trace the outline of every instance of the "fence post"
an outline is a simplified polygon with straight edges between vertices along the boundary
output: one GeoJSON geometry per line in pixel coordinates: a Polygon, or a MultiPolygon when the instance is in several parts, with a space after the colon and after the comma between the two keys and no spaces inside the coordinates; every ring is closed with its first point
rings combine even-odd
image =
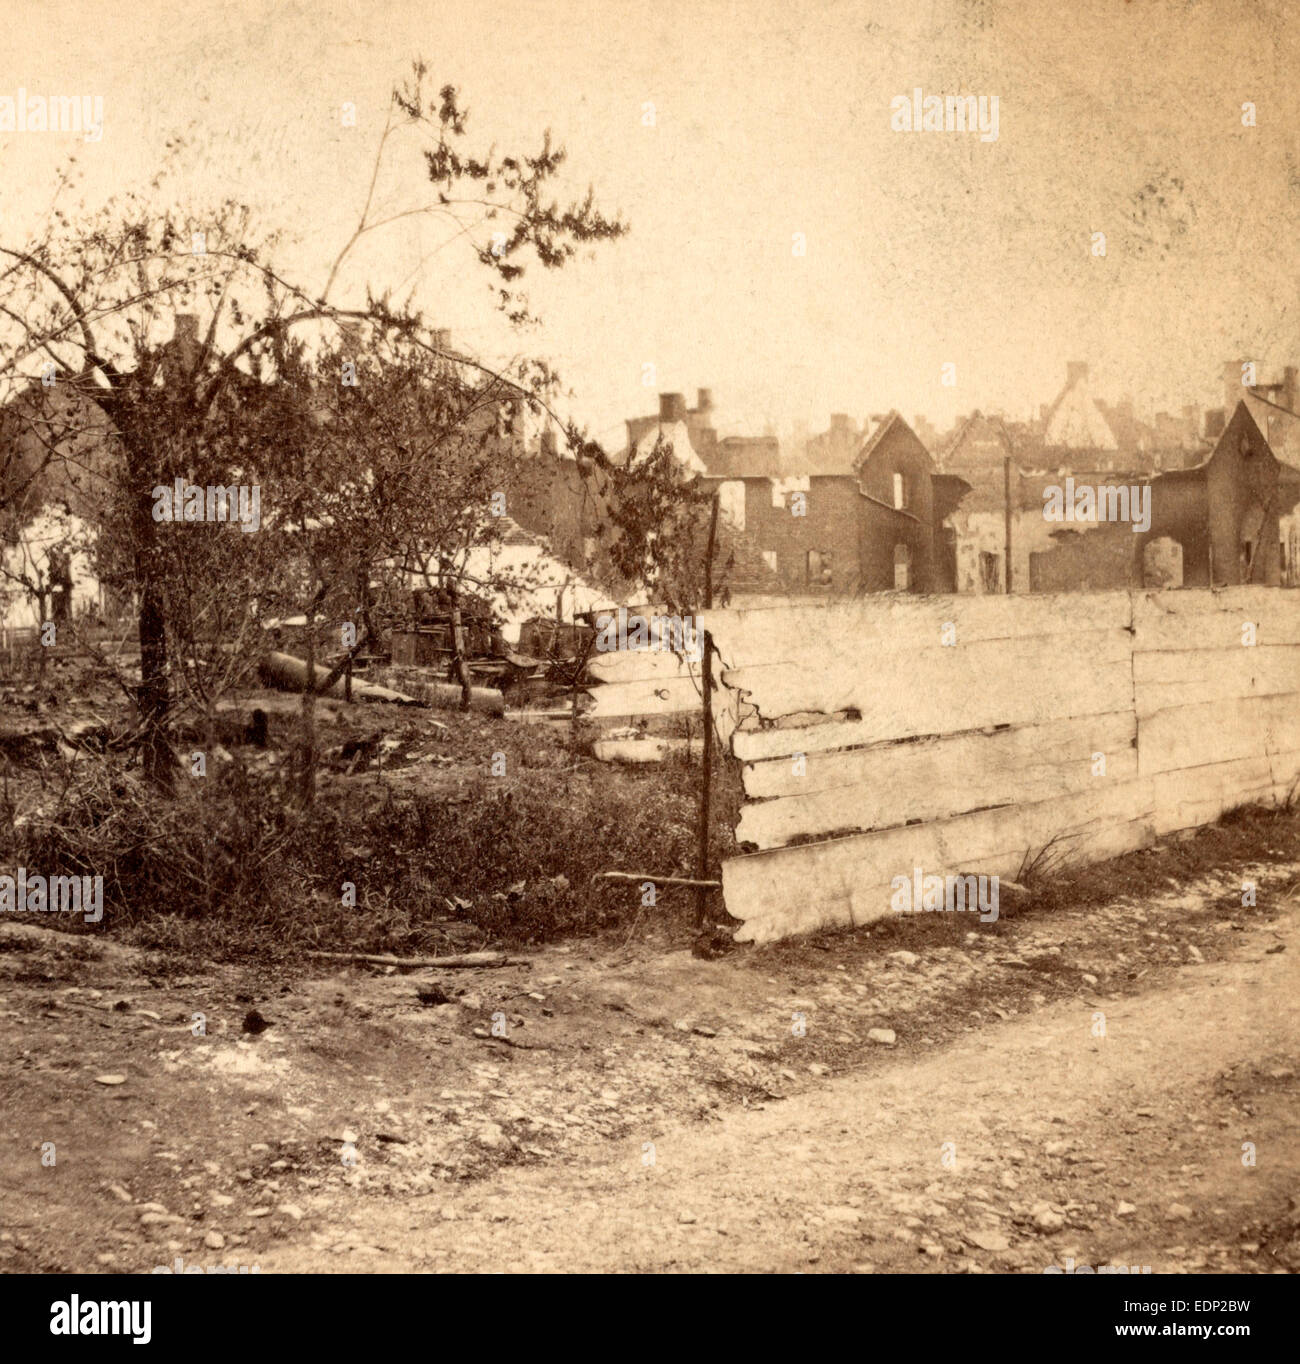
{"type": "MultiPolygon", "coordinates": [[[[700,796],[697,876],[700,881],[708,880],[710,829],[711,767],[713,733],[711,660],[712,644],[710,635],[705,631],[703,638],[701,673],[701,688],[703,708],[702,779],[700,796]]],[[[707,610],[712,607],[712,570],[719,506],[719,494],[715,489],[712,500],[705,567],[704,605],[707,610]]],[[[700,887],[696,892],[696,927],[702,927],[706,919],[708,888],[700,887]]]]}
{"type": "Polygon", "coordinates": [[[1012,518],[1011,495],[1011,459],[1008,455],[1004,460],[1004,569],[1005,591],[1008,595],[1012,592],[1012,518]]]}

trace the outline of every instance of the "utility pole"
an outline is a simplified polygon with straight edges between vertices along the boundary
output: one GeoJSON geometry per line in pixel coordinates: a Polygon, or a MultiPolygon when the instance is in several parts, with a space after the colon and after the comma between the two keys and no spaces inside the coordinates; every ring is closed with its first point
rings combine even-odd
{"type": "MultiPolygon", "coordinates": [[[[699,814],[697,877],[702,882],[708,880],[711,806],[711,773],[713,730],[711,661],[712,641],[706,631],[703,636],[701,667],[701,688],[703,708],[702,775],[699,814]]],[[[712,573],[719,508],[719,493],[715,490],[712,499],[704,575],[704,607],[711,610],[713,604],[712,573]]],[[[696,890],[696,925],[702,929],[706,919],[708,890],[702,887],[696,890]]],[[[699,638],[698,624],[693,633],[699,638]]]]}
{"type": "Polygon", "coordinates": [[[1012,462],[1010,456],[1005,456],[1004,461],[1004,572],[1005,592],[1009,595],[1012,591],[1012,516],[1011,493],[1011,468],[1012,462]]]}

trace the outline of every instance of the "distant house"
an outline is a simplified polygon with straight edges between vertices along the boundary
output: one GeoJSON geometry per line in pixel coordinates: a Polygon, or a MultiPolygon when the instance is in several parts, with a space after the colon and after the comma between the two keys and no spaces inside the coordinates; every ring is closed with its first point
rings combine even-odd
{"type": "MultiPolygon", "coordinates": [[[[592,584],[624,601],[638,587],[623,580],[600,533],[608,526],[613,484],[602,472],[582,464],[568,451],[554,429],[547,427],[527,439],[526,457],[517,460],[506,499],[512,518],[549,555],[570,567],[576,582],[592,584]]],[[[698,413],[688,413],[679,395],[663,395],[662,416],[630,420],[628,430],[635,438],[631,447],[613,458],[631,469],[649,457],[660,439],[672,446],[672,455],[687,480],[703,476],[716,486],[718,480],[708,475],[696,444],[701,439],[698,413]]],[[[718,553],[731,565],[724,580],[733,600],[760,598],[781,592],[781,582],[750,536],[743,535],[743,508],[734,507],[734,492],[744,483],[727,482],[733,496],[723,500],[718,553]]],[[[751,442],[754,477],[763,481],[780,466],[774,458],[776,439],[751,442]]],[[[711,451],[715,463],[740,457],[718,453],[724,443],[704,438],[703,447],[711,451]]],[[[742,438],[731,438],[725,443],[733,449],[746,444],[742,438]]],[[[707,389],[700,392],[706,412],[710,403],[707,389]]]]}
{"type": "MultiPolygon", "coordinates": [[[[1217,436],[1238,401],[1244,401],[1277,458],[1293,470],[1300,470],[1300,400],[1300,373],[1295,366],[1284,366],[1279,377],[1266,381],[1256,365],[1256,383],[1249,387],[1243,382],[1252,367],[1245,360],[1226,361],[1223,367],[1223,407],[1207,414],[1207,435],[1217,436]]],[[[1293,510],[1282,516],[1279,527],[1281,547],[1281,572],[1283,586],[1300,586],[1300,512],[1293,510]]]]}
{"type": "MultiPolygon", "coordinates": [[[[944,523],[968,485],[960,478],[937,473],[928,451],[897,411],[879,418],[867,433],[858,435],[857,448],[843,471],[777,477],[747,469],[727,478],[715,478],[723,514],[758,549],[784,595],[850,595],[878,591],[940,592],[953,590],[955,561],[944,523]]],[[[846,429],[832,422],[832,432],[846,429]]]]}
{"type": "Polygon", "coordinates": [[[968,471],[991,469],[1000,475],[1006,458],[1019,459],[1023,452],[1023,441],[1018,445],[1005,421],[996,415],[986,416],[977,410],[959,422],[953,434],[939,450],[939,464],[941,468],[968,471]]]}
{"type": "Polygon", "coordinates": [[[1166,470],[1149,478],[1151,521],[1148,530],[1136,534],[1128,523],[1112,523],[1058,535],[1054,548],[1031,554],[1030,588],[1043,591],[1129,587],[1218,587],[1251,583],[1269,586],[1282,585],[1285,554],[1279,526],[1300,500],[1300,472],[1278,460],[1245,401],[1240,401],[1207,459],[1189,468],[1166,470]]]}
{"type": "Polygon", "coordinates": [[[116,603],[94,574],[88,528],[102,519],[107,472],[121,454],[107,419],[75,380],[47,388],[35,383],[20,391],[0,409],[0,626],[29,629],[51,619],[56,623],[98,615],[116,603]]]}
{"type": "Polygon", "coordinates": [[[1300,471],[1279,460],[1245,401],[1240,401],[1209,457],[1197,466],[1158,474],[1152,481],[1152,527],[1143,540],[1142,554],[1157,540],[1167,539],[1180,546],[1183,586],[1218,586],[1251,583],[1276,586],[1282,583],[1283,557],[1279,523],[1300,503],[1300,471]]]}
{"type": "Polygon", "coordinates": [[[1065,385],[1044,412],[1040,440],[1044,466],[1067,462],[1086,461],[1090,467],[1103,469],[1123,466],[1120,441],[1092,391],[1088,364],[1072,360],[1068,365],[1065,385]]]}
{"type": "Polygon", "coordinates": [[[1263,373],[1249,361],[1235,360],[1224,363],[1222,373],[1223,408],[1210,415],[1210,426],[1206,433],[1216,440],[1239,402],[1244,402],[1273,452],[1283,462],[1300,468],[1300,418],[1295,415],[1300,408],[1300,373],[1294,365],[1284,367],[1279,378],[1266,382],[1263,373]],[[1256,369],[1256,383],[1248,386],[1243,381],[1251,369],[1256,369]]]}
{"type": "Polygon", "coordinates": [[[865,434],[847,413],[832,413],[828,430],[810,438],[804,444],[803,456],[799,472],[810,475],[843,475],[852,473],[855,460],[865,434]]]}
{"type": "Polygon", "coordinates": [[[1010,520],[1011,589],[1015,591],[1087,589],[1109,584],[1127,572],[1128,545],[1102,546],[1095,528],[1062,526],[1043,520],[1043,489],[1072,477],[1077,485],[1146,484],[1152,473],[1195,463],[1202,452],[1196,408],[1184,407],[1179,418],[1163,412],[1152,425],[1136,417],[1130,398],[1111,405],[1094,395],[1086,362],[1069,362],[1063,387],[1033,424],[1015,423],[976,411],[961,421],[939,452],[940,469],[963,477],[972,487],[951,519],[955,540],[957,590],[962,593],[999,593],[1007,590],[1007,524],[1010,520]],[[1011,460],[1009,481],[1003,472],[1006,461],[1011,460]]]}
{"type": "Polygon", "coordinates": [[[600,534],[609,517],[609,482],[572,454],[554,428],[547,426],[526,436],[520,456],[513,462],[506,500],[509,515],[551,558],[570,567],[576,580],[584,580],[612,591],[618,580],[600,534]]]}
{"type": "Polygon", "coordinates": [[[712,424],[713,400],[709,389],[699,389],[696,408],[688,409],[684,395],[677,393],[663,393],[659,395],[659,409],[656,414],[626,419],[627,441],[623,459],[629,463],[637,452],[648,452],[661,432],[668,437],[672,431],[678,435],[673,447],[678,458],[689,464],[699,463],[702,468],[709,468],[715,456],[718,435],[712,424]],[[690,458],[683,458],[689,449],[690,458]]]}
{"type": "Polygon", "coordinates": [[[969,486],[961,477],[937,473],[932,457],[910,426],[896,411],[889,412],[866,437],[853,466],[864,502],[860,539],[862,571],[867,590],[893,589],[929,593],[955,590],[955,545],[944,524],[969,486]]]}
{"type": "Polygon", "coordinates": [[[976,411],[959,423],[940,453],[940,467],[946,475],[962,477],[969,489],[951,516],[954,562],[954,590],[960,594],[986,595],[1006,592],[1006,519],[1008,498],[1004,465],[1010,458],[1010,498],[1012,522],[1012,588],[1021,591],[1028,590],[1029,549],[1046,546],[1040,514],[1033,508],[1033,520],[1023,516],[1023,474],[1019,462],[1035,448],[1001,418],[976,411]]]}
{"type": "Polygon", "coordinates": [[[708,469],[710,475],[725,477],[760,475],[779,478],[783,469],[779,439],[775,436],[731,436],[718,438],[708,469]]]}
{"type": "Polygon", "coordinates": [[[658,423],[644,432],[633,446],[624,454],[627,468],[633,468],[647,460],[661,441],[671,445],[674,459],[686,473],[694,475],[707,474],[710,469],[695,448],[688,425],[683,420],[671,420],[658,423]]]}
{"type": "Polygon", "coordinates": [[[769,477],[779,476],[782,470],[779,440],[774,435],[752,436],[719,436],[713,424],[713,399],[710,389],[698,389],[696,407],[688,408],[681,393],[660,393],[658,414],[626,420],[627,446],[622,458],[629,464],[646,455],[660,436],[673,441],[675,455],[687,470],[716,477],[756,476],[769,477]]]}

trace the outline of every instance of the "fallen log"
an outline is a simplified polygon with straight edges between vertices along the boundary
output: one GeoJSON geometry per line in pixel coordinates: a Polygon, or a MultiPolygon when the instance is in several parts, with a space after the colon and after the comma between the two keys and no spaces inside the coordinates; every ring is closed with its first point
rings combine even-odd
{"type": "MultiPolygon", "coordinates": [[[[300,692],[304,689],[308,674],[306,661],[291,655],[273,651],[264,658],[260,669],[264,679],[269,684],[300,692]]],[[[352,686],[354,696],[366,700],[378,700],[410,705],[420,705],[419,701],[400,692],[354,679],[352,686]]],[[[344,681],[337,678],[323,694],[342,699],[344,695],[344,681]]],[[[320,665],[315,665],[313,675],[319,687],[329,678],[330,670],[320,665]]]]}
{"type": "Polygon", "coordinates": [[[701,889],[721,889],[721,881],[672,876],[659,876],[652,873],[639,873],[615,871],[605,871],[593,875],[592,880],[603,880],[638,883],[649,882],[657,886],[680,886],[701,889]]]}
{"type": "Polygon", "coordinates": [[[505,953],[485,951],[434,957],[421,957],[403,958],[390,955],[320,951],[314,950],[307,952],[307,956],[319,959],[354,962],[407,969],[440,968],[492,968],[524,963],[524,959],[507,957],[505,953]]]}
{"type": "MultiPolygon", "coordinates": [[[[429,681],[420,681],[409,684],[420,702],[435,707],[459,707],[462,699],[462,687],[458,684],[429,681]]],[[[505,705],[504,695],[497,689],[482,687],[470,687],[470,709],[504,715],[505,705]]]]}

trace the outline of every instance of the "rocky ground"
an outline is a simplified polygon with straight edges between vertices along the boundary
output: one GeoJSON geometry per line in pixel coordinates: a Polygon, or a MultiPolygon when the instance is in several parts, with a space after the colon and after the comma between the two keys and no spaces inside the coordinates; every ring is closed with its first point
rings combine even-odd
{"type": "Polygon", "coordinates": [[[9,1271],[143,1271],[165,1263],[258,1266],[262,1271],[662,1269],[1024,1271],[1074,1262],[1250,1272],[1300,1269],[1300,1150],[1294,1138],[1300,1034],[1298,859],[1279,860],[1300,827],[1296,814],[1277,819],[1274,859],[1167,878],[1159,851],[1149,854],[1146,894],[1005,915],[996,925],[955,914],[706,958],[629,935],[520,953],[503,969],[399,972],[320,964],[291,973],[231,965],[195,971],[165,956],[11,921],[0,930],[0,1264],[9,1271]],[[1243,879],[1257,882],[1256,906],[1241,905],[1243,879]]]}

